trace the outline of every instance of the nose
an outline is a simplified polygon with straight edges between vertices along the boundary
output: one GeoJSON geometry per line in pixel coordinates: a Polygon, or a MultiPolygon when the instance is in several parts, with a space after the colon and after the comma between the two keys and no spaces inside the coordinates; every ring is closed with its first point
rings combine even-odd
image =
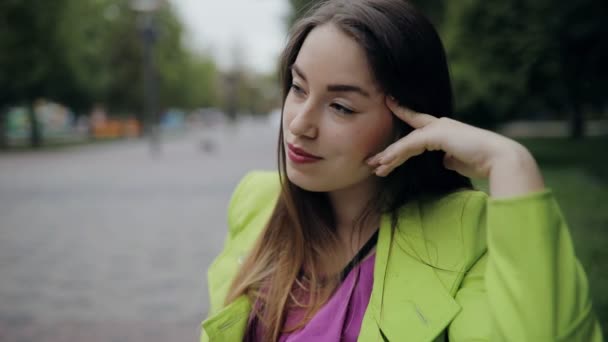
{"type": "Polygon", "coordinates": [[[300,137],[304,137],[312,139],[316,138],[318,134],[318,119],[315,112],[314,108],[311,106],[303,104],[301,107],[295,110],[295,114],[293,114],[293,119],[288,124],[288,128],[291,133],[295,136],[300,137]]]}

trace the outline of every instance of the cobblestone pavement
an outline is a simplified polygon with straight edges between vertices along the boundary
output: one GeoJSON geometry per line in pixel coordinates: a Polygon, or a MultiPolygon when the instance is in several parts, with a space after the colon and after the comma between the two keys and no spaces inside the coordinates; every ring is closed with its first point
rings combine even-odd
{"type": "Polygon", "coordinates": [[[275,169],[276,128],[264,122],[247,121],[234,126],[195,131],[183,136],[164,139],[161,156],[152,157],[145,141],[116,142],[40,152],[9,153],[0,156],[0,341],[29,342],[122,341],[197,341],[199,325],[207,310],[206,268],[221,248],[225,234],[225,212],[231,191],[246,171],[257,168],[275,169]]]}

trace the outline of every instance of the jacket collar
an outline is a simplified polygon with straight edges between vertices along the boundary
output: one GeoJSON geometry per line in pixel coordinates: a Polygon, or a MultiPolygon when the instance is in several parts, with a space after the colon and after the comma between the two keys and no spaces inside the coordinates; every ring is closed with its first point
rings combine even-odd
{"type": "MultiPolygon", "coordinates": [[[[375,261],[373,289],[361,329],[360,340],[373,336],[390,341],[401,341],[407,335],[409,341],[431,341],[441,334],[459,311],[460,307],[440,280],[438,273],[442,271],[431,265],[437,261],[431,259],[427,247],[428,243],[425,239],[418,204],[413,202],[401,209],[399,216],[399,223],[395,230],[391,229],[391,217],[387,215],[382,216],[375,261]]],[[[203,323],[204,332],[210,341],[242,341],[247,327],[251,304],[247,296],[242,296],[203,323]]]]}

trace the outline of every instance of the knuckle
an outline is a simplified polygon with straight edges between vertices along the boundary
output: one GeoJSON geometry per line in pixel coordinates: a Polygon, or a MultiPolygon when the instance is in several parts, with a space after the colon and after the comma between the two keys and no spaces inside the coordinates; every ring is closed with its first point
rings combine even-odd
{"type": "Polygon", "coordinates": [[[447,117],[440,117],[437,121],[442,124],[445,125],[449,124],[451,123],[451,119],[447,117]]]}

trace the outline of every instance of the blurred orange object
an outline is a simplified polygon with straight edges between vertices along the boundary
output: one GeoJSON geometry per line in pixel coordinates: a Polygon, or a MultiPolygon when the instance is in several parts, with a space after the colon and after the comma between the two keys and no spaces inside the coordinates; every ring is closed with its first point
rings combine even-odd
{"type": "Polygon", "coordinates": [[[140,126],[137,120],[133,119],[120,120],[116,119],[108,119],[97,124],[92,126],[92,136],[97,139],[112,139],[126,137],[138,137],[140,130],[140,126]]]}

